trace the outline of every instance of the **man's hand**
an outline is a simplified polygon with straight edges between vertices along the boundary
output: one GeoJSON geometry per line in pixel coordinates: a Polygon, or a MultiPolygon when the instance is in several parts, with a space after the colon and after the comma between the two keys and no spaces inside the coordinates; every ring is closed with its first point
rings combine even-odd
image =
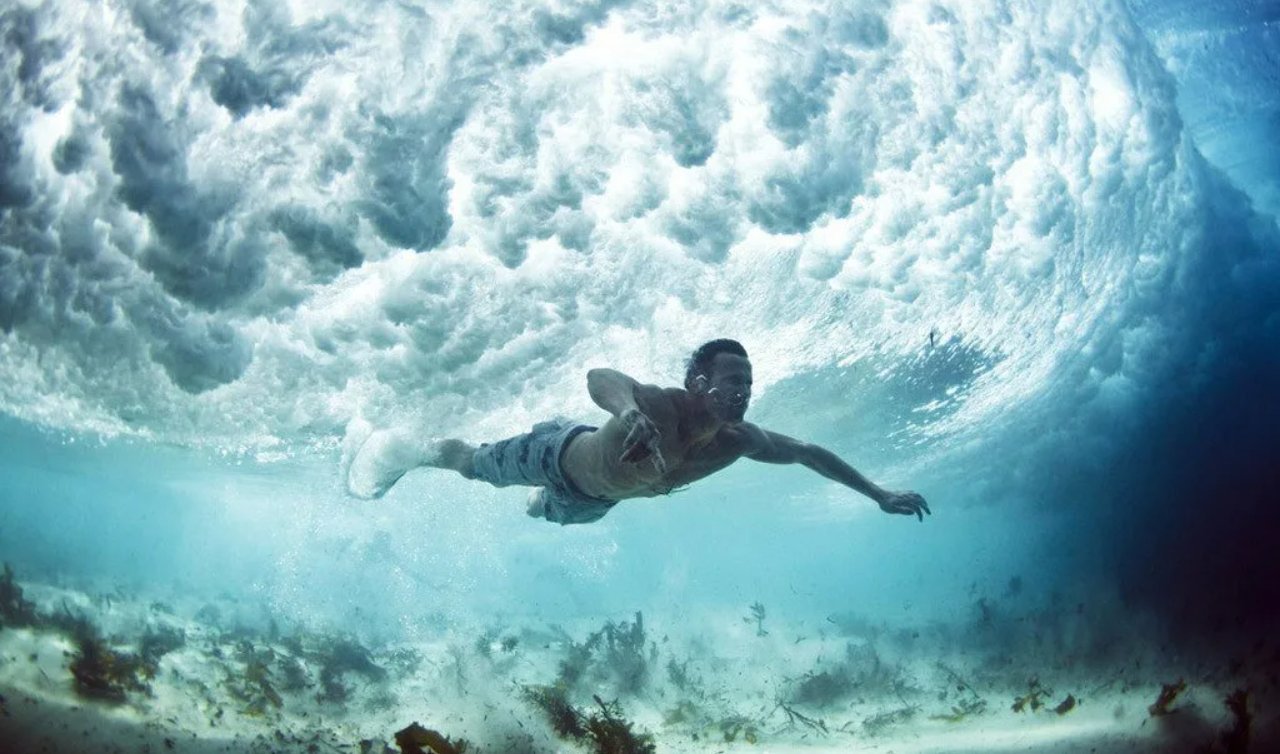
{"type": "Polygon", "coordinates": [[[914,492],[887,492],[877,501],[882,510],[892,514],[915,515],[922,521],[925,513],[932,515],[927,503],[922,496],[914,492]]]}
{"type": "Polygon", "coordinates": [[[659,430],[649,417],[637,409],[628,409],[619,418],[628,431],[623,443],[620,461],[627,463],[639,462],[651,457],[660,472],[665,473],[665,463],[659,448],[661,436],[659,430]]]}

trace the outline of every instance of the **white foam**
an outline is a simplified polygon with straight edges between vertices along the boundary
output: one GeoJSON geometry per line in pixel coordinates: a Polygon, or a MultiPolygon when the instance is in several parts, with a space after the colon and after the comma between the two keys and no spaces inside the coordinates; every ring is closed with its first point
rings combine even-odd
{"type": "MultiPolygon", "coordinates": [[[[126,13],[112,21],[82,0],[59,0],[32,10],[40,38],[64,42],[65,57],[40,69],[55,117],[15,93],[8,115],[22,134],[53,118],[60,133],[83,131],[85,166],[65,174],[45,168],[29,175],[34,203],[7,216],[1,307],[12,323],[0,336],[0,411],[75,432],[106,431],[234,451],[333,447],[359,411],[377,426],[408,424],[475,439],[512,432],[552,413],[591,414],[582,379],[588,366],[618,365],[645,381],[678,384],[683,356],[702,339],[729,334],[745,341],[757,364],[758,394],[793,375],[875,359],[893,374],[920,352],[932,331],[983,352],[998,364],[911,430],[936,439],[981,430],[1036,397],[1088,394],[1164,337],[1159,308],[1184,266],[1208,252],[1190,241],[1206,194],[1192,145],[1180,134],[1170,82],[1119,2],[1049,2],[1033,12],[991,1],[951,8],[906,0],[812,14],[808,3],[781,3],[752,15],[713,1],[684,10],[577,6],[559,11],[552,29],[540,5],[454,6],[420,16],[376,3],[331,9],[331,16],[245,16],[239,3],[215,3],[206,24],[174,23],[169,51],[126,13]],[[237,114],[220,104],[206,56],[237,60],[275,94],[237,114]],[[119,123],[157,126],[139,168],[128,168],[119,123]],[[172,213],[209,231],[193,248],[173,243],[172,213]],[[150,99],[151,116],[117,94],[131,86],[150,99]],[[125,203],[123,185],[140,192],[149,179],[160,193],[125,203]],[[1115,353],[1121,356],[1076,368],[1079,353],[1115,353]],[[283,227],[281,215],[312,222],[283,227]]],[[[45,138],[24,143],[23,163],[47,165],[58,146],[45,138]]],[[[383,473],[368,470],[367,491],[381,488],[383,473]]]]}

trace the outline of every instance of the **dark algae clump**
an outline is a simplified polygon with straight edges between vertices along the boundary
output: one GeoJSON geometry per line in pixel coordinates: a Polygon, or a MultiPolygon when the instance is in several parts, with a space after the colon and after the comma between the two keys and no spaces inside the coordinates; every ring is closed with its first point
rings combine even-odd
{"type": "Polygon", "coordinates": [[[75,680],[76,691],[83,696],[118,703],[124,702],[128,692],[149,692],[147,681],[155,676],[155,664],[148,664],[141,656],[114,650],[90,627],[87,631],[76,637],[77,651],[69,668],[75,680]]]}
{"type": "Polygon", "coordinates": [[[462,739],[454,741],[435,730],[427,728],[415,722],[395,734],[395,741],[402,754],[464,754],[469,750],[468,742],[462,739]]]}
{"type": "Polygon", "coordinates": [[[623,717],[620,704],[616,701],[606,702],[597,695],[593,695],[593,700],[600,711],[584,711],[574,707],[568,700],[565,690],[559,686],[534,686],[523,689],[523,695],[526,700],[540,710],[558,736],[588,746],[593,754],[655,754],[656,749],[651,736],[645,733],[636,734],[633,730],[633,724],[623,717]]]}

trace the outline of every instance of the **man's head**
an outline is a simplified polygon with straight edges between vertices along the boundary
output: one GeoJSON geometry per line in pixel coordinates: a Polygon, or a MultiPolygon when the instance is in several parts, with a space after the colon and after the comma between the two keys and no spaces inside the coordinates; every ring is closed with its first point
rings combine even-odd
{"type": "Polygon", "coordinates": [[[694,351],[687,364],[685,387],[689,392],[705,400],[708,408],[715,416],[723,421],[733,423],[742,421],[750,400],[752,381],[752,369],[745,349],[738,341],[727,339],[717,339],[704,344],[694,351]]]}

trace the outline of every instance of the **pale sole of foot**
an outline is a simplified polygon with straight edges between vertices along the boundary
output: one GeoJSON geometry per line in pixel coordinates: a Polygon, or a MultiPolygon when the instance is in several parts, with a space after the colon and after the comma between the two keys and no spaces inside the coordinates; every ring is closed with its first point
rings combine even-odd
{"type": "Polygon", "coordinates": [[[420,442],[401,430],[379,430],[371,433],[356,452],[347,474],[347,489],[352,496],[364,499],[381,498],[406,472],[423,465],[436,465],[440,460],[439,442],[420,442]]]}
{"type": "Polygon", "coordinates": [[[373,425],[362,417],[357,416],[348,423],[342,443],[339,471],[339,477],[344,485],[349,485],[349,473],[356,454],[365,443],[374,430],[373,425]]]}

